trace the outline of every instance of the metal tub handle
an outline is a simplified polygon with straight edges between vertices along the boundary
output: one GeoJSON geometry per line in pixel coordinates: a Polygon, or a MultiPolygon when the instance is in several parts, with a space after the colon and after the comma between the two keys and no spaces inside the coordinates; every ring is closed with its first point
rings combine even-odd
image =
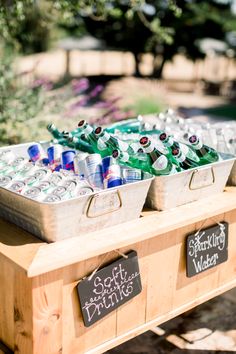
{"type": "Polygon", "coordinates": [[[114,212],[118,210],[122,207],[122,201],[121,196],[119,190],[115,190],[108,193],[98,193],[94,195],[90,198],[86,212],[86,216],[89,218],[94,218],[109,214],[114,212]],[[99,199],[104,202],[103,205],[105,207],[101,209],[96,212],[96,204],[99,199]],[[106,206],[106,200],[104,201],[108,195],[110,198],[108,202],[106,206]],[[115,205],[114,200],[115,197],[118,201],[118,205],[115,205]]]}
{"type": "Polygon", "coordinates": [[[214,184],[215,182],[215,175],[213,167],[210,168],[211,173],[211,177],[212,177],[210,182],[206,184],[204,184],[200,186],[194,187],[193,182],[194,182],[194,178],[197,173],[199,173],[199,170],[197,169],[193,171],[190,179],[189,185],[189,189],[192,190],[196,190],[205,188],[210,186],[214,184]]]}

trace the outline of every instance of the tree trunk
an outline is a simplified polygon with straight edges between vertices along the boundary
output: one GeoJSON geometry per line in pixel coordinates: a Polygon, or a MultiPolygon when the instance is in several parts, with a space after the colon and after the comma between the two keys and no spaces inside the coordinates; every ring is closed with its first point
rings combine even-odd
{"type": "Polygon", "coordinates": [[[140,58],[140,54],[138,53],[132,53],[134,54],[135,64],[135,75],[136,77],[140,77],[142,76],[140,71],[139,66],[141,61],[140,58]]]}
{"type": "Polygon", "coordinates": [[[153,64],[153,71],[152,76],[156,78],[161,79],[162,77],[164,66],[166,62],[166,58],[163,56],[161,60],[161,61],[157,67],[156,62],[156,57],[154,57],[153,64]]]}

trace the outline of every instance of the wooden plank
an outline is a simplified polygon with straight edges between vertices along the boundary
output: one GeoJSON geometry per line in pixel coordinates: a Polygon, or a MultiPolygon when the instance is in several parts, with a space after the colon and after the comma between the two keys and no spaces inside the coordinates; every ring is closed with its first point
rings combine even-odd
{"type": "Polygon", "coordinates": [[[28,269],[38,250],[41,245],[46,243],[40,240],[24,230],[9,222],[0,219],[0,253],[9,259],[17,265],[26,270],[28,269]]]}
{"type": "Polygon", "coordinates": [[[105,261],[108,262],[117,258],[117,254],[113,252],[109,254],[95,257],[82,263],[68,267],[64,271],[63,303],[63,353],[67,354],[78,353],[83,353],[89,349],[94,348],[102,342],[104,342],[116,336],[116,311],[112,312],[100,321],[88,328],[84,326],[77,293],[76,290],[76,286],[79,280],[88,275],[101,264],[105,261]]]}
{"type": "Polygon", "coordinates": [[[3,343],[0,341],[0,354],[14,354],[14,352],[10,349],[3,343]]]}
{"type": "Polygon", "coordinates": [[[148,277],[147,277],[149,266],[148,247],[148,243],[149,242],[145,241],[125,248],[120,251],[124,253],[132,249],[136,251],[138,256],[139,266],[142,285],[142,292],[138,295],[117,309],[117,321],[116,336],[118,336],[133,328],[145,323],[146,317],[147,297],[147,293],[148,277]]]}
{"type": "Polygon", "coordinates": [[[149,216],[116,226],[70,239],[42,246],[38,250],[28,270],[28,276],[30,277],[45,273],[49,271],[88,259],[115,249],[124,247],[174,230],[200,221],[231,210],[236,208],[236,188],[231,188],[227,192],[223,193],[167,211],[161,213],[157,212],[149,216]]]}
{"type": "Polygon", "coordinates": [[[179,267],[177,268],[176,291],[174,295],[173,302],[173,307],[176,308],[183,305],[184,302],[187,302],[191,299],[197,298],[217,287],[220,286],[218,279],[220,266],[210,269],[195,276],[190,278],[186,277],[186,256],[185,243],[187,235],[195,231],[197,232],[201,227],[206,228],[212,225],[216,224],[216,222],[224,220],[224,213],[216,216],[212,219],[206,219],[199,222],[194,225],[192,229],[185,230],[182,235],[182,244],[181,251],[179,255],[179,267]]]}
{"type": "Polygon", "coordinates": [[[100,354],[104,353],[108,350],[125,342],[126,341],[131,339],[169,320],[205,302],[216,296],[217,296],[235,287],[236,287],[236,280],[234,280],[225,284],[220,287],[209,292],[199,297],[200,298],[193,299],[187,303],[177,308],[174,308],[168,313],[158,316],[154,319],[127,332],[96,347],[95,349],[87,351],[85,354],[100,354]]]}
{"type": "Polygon", "coordinates": [[[14,349],[14,310],[13,312],[14,304],[14,292],[15,270],[12,266],[12,263],[5,257],[0,254],[0,285],[1,283],[0,290],[0,337],[9,348],[14,349]]]}
{"type": "Polygon", "coordinates": [[[34,341],[33,354],[41,354],[39,353],[48,354],[62,354],[62,290],[63,280],[61,271],[55,271],[41,276],[37,277],[32,280],[33,294],[32,292],[33,300],[33,315],[32,313],[33,321],[34,341]]]}
{"type": "Polygon", "coordinates": [[[15,272],[14,285],[14,354],[34,354],[33,349],[33,334],[32,311],[32,279],[27,279],[26,274],[24,271],[18,268],[15,272]]]}

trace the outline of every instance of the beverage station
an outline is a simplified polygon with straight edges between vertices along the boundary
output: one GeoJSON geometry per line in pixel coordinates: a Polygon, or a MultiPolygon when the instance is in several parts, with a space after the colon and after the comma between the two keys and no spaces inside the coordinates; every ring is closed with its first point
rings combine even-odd
{"type": "Polygon", "coordinates": [[[170,109],[164,113],[117,122],[107,127],[93,126],[81,119],[73,131],[61,131],[52,123],[47,127],[52,136],[50,141],[34,142],[0,148],[0,284],[0,353],[39,354],[63,354],[102,353],[194,307],[236,286],[236,162],[236,124],[232,122],[212,124],[182,118],[170,109]]]}

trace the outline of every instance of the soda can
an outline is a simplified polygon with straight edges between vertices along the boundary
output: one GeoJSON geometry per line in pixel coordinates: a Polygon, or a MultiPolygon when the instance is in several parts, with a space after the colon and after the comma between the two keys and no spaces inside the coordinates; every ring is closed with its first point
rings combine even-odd
{"type": "Polygon", "coordinates": [[[37,167],[30,162],[28,162],[19,169],[19,174],[24,177],[24,176],[33,174],[37,169],[37,167]]]}
{"type": "Polygon", "coordinates": [[[12,150],[8,149],[10,150],[5,150],[0,153],[0,160],[2,161],[6,161],[4,162],[9,163],[13,161],[16,157],[14,153],[13,154],[12,150]]]}
{"type": "Polygon", "coordinates": [[[50,165],[54,165],[52,166],[55,167],[61,164],[61,155],[63,151],[63,147],[61,145],[57,144],[55,144],[47,149],[47,153],[49,162],[50,165]]]}
{"type": "Polygon", "coordinates": [[[62,186],[58,186],[52,190],[52,194],[59,196],[60,196],[61,199],[70,199],[70,194],[66,187],[62,186]]]}
{"type": "Polygon", "coordinates": [[[18,193],[22,193],[22,192],[25,188],[26,187],[26,183],[24,181],[18,180],[19,181],[15,181],[7,188],[11,191],[18,193]]]}
{"type": "Polygon", "coordinates": [[[36,161],[41,159],[41,150],[39,146],[39,144],[34,144],[30,146],[29,146],[27,150],[30,160],[30,161],[35,162],[36,162],[36,161]]]}
{"type": "Polygon", "coordinates": [[[47,180],[43,180],[45,181],[40,181],[36,186],[42,190],[43,192],[47,193],[52,190],[55,186],[53,183],[47,180]]]}
{"type": "Polygon", "coordinates": [[[0,187],[4,187],[7,188],[12,182],[12,177],[10,176],[0,176],[0,187]]]}
{"type": "Polygon", "coordinates": [[[67,179],[63,182],[62,186],[66,188],[67,191],[71,194],[73,194],[77,187],[78,183],[75,179],[67,179]]]}
{"type": "Polygon", "coordinates": [[[58,202],[62,200],[60,196],[58,196],[60,195],[50,194],[46,196],[42,201],[46,203],[51,203],[58,202]]]}
{"type": "Polygon", "coordinates": [[[87,171],[88,175],[88,180],[92,186],[98,187],[99,188],[103,188],[103,184],[102,171],[101,164],[102,162],[101,155],[97,154],[91,154],[87,156],[85,160],[86,162],[87,171]]]}
{"type": "Polygon", "coordinates": [[[108,170],[106,178],[104,180],[104,187],[106,188],[110,188],[115,187],[121,185],[122,185],[121,171],[120,166],[116,164],[113,164],[109,166],[109,170],[108,170]]]}
{"type": "Polygon", "coordinates": [[[28,186],[30,186],[37,183],[38,181],[37,177],[33,175],[31,176],[29,176],[24,179],[23,180],[24,183],[28,186]]]}
{"type": "Polygon", "coordinates": [[[111,165],[116,164],[116,160],[111,156],[107,156],[102,159],[102,173],[103,179],[106,179],[107,175],[108,175],[109,169],[111,165]]]}
{"type": "Polygon", "coordinates": [[[86,195],[91,194],[92,194],[94,190],[93,189],[92,187],[88,186],[82,186],[78,188],[76,194],[77,197],[86,195]]]}
{"type": "Polygon", "coordinates": [[[44,168],[40,168],[36,170],[33,174],[33,176],[34,176],[40,181],[44,180],[45,178],[49,176],[52,172],[50,169],[44,168]]]}
{"type": "Polygon", "coordinates": [[[74,161],[75,151],[73,150],[65,150],[67,151],[63,151],[61,155],[61,159],[62,169],[66,170],[70,170],[74,171],[74,164],[73,159],[74,161]]]}
{"type": "Polygon", "coordinates": [[[43,199],[42,198],[44,195],[43,191],[38,187],[29,187],[31,188],[27,188],[22,194],[22,195],[31,199],[38,200],[38,201],[43,199]]]}
{"type": "Polygon", "coordinates": [[[62,173],[58,172],[55,172],[55,171],[49,176],[48,180],[52,185],[56,186],[62,182],[65,177],[64,177],[62,173]]]}
{"type": "Polygon", "coordinates": [[[23,166],[28,163],[28,160],[23,157],[18,157],[14,159],[9,165],[15,168],[15,169],[19,169],[23,166]]]}
{"type": "Polygon", "coordinates": [[[142,180],[142,171],[138,169],[130,168],[122,168],[123,183],[126,184],[136,182],[142,180]]]}
{"type": "Polygon", "coordinates": [[[85,160],[88,155],[89,154],[83,154],[86,155],[83,159],[83,155],[81,159],[80,153],[79,155],[78,153],[74,158],[74,170],[75,174],[83,178],[87,178],[88,176],[88,174],[86,160],[85,160]]]}

